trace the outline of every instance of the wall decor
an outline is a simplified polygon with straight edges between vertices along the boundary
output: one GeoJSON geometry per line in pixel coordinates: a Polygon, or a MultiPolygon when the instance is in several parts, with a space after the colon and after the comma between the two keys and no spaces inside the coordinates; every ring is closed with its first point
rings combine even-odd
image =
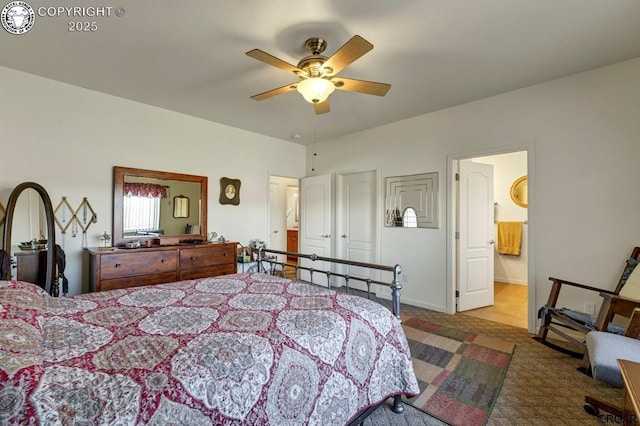
{"type": "Polygon", "coordinates": [[[189,198],[183,195],[178,195],[173,198],[174,205],[173,218],[189,218],[189,198]]]}
{"type": "Polygon", "coordinates": [[[63,235],[63,243],[64,241],[64,235],[71,226],[72,237],[76,237],[80,228],[83,240],[82,246],[85,248],[88,246],[87,241],[87,231],[92,224],[97,223],[97,215],[86,197],[84,197],[82,202],[78,205],[77,209],[73,209],[66,196],[63,196],[54,210],[54,221],[63,235]]]}
{"type": "Polygon", "coordinates": [[[388,177],[386,177],[385,226],[390,227],[421,228],[439,228],[438,217],[438,172],[388,177]]]}
{"type": "Polygon", "coordinates": [[[515,180],[511,187],[510,191],[510,195],[513,202],[517,205],[524,208],[528,208],[528,177],[525,175],[515,180]]]}
{"type": "Polygon", "coordinates": [[[220,180],[220,193],[219,200],[220,204],[239,205],[240,201],[240,189],[241,183],[240,179],[233,179],[225,177],[221,177],[220,180]]]}

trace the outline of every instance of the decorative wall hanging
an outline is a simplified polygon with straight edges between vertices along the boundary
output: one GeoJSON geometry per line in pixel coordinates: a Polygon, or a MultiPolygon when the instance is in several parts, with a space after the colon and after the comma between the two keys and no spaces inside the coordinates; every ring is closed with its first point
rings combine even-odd
{"type": "Polygon", "coordinates": [[[84,249],[88,246],[87,241],[87,231],[92,224],[97,222],[97,215],[85,196],[75,211],[64,195],[56,207],[54,211],[54,220],[63,235],[63,240],[68,229],[71,227],[72,237],[76,237],[80,228],[82,230],[83,238],[82,245],[84,249]]]}
{"type": "Polygon", "coordinates": [[[219,200],[220,204],[224,204],[239,205],[240,199],[240,191],[241,181],[238,179],[234,179],[223,177],[220,180],[220,193],[219,200]]]}
{"type": "Polygon", "coordinates": [[[390,227],[438,228],[438,172],[390,177],[386,177],[385,220],[385,226],[390,227]]]}
{"type": "Polygon", "coordinates": [[[67,230],[74,222],[74,211],[72,207],[67,200],[67,198],[63,196],[61,200],[56,207],[54,211],[54,219],[56,224],[60,229],[62,234],[65,234],[67,230]]]}

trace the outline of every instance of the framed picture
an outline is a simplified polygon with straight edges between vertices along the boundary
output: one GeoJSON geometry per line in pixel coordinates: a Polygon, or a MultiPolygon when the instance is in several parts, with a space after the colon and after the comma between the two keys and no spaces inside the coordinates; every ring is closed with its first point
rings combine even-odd
{"type": "Polygon", "coordinates": [[[224,204],[239,205],[240,199],[240,191],[241,181],[238,179],[234,179],[223,177],[220,180],[220,193],[219,200],[220,204],[224,204]]]}
{"type": "Polygon", "coordinates": [[[174,206],[173,217],[176,218],[189,218],[189,198],[183,195],[173,197],[174,206]]]}

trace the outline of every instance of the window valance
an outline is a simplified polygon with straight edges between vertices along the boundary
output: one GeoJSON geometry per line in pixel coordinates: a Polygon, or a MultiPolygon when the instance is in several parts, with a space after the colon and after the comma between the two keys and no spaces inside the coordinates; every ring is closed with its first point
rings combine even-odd
{"type": "Polygon", "coordinates": [[[145,183],[131,182],[125,182],[123,186],[123,191],[125,196],[143,196],[159,198],[167,198],[167,187],[162,185],[156,184],[145,183]]]}

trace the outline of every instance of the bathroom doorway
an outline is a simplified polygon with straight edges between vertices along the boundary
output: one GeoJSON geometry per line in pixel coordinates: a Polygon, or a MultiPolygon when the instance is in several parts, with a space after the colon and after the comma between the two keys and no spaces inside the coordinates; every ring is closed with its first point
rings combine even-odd
{"type": "MultiPolygon", "coordinates": [[[[517,196],[526,196],[526,186],[522,189],[522,182],[526,182],[528,162],[527,151],[519,151],[492,155],[480,156],[463,160],[490,165],[493,170],[493,227],[489,243],[493,246],[493,263],[493,299],[489,305],[463,311],[457,308],[463,314],[524,328],[528,328],[528,203],[519,200],[517,196]],[[504,250],[505,242],[510,238],[519,239],[517,250],[504,250]],[[514,228],[517,235],[505,239],[505,230],[508,226],[514,228]],[[498,227],[502,229],[503,247],[500,247],[498,227]]],[[[466,212],[460,210],[466,203],[457,203],[457,218],[465,218],[466,212]]],[[[473,294],[473,288],[467,291],[473,294]]]]}
{"type": "MultiPolygon", "coordinates": [[[[270,176],[269,203],[269,240],[267,241],[268,247],[276,250],[294,252],[298,252],[298,232],[300,221],[299,190],[299,179],[276,176],[270,176]]],[[[280,261],[285,261],[283,255],[280,261]]],[[[288,260],[295,260],[295,257],[288,260]]]]}

